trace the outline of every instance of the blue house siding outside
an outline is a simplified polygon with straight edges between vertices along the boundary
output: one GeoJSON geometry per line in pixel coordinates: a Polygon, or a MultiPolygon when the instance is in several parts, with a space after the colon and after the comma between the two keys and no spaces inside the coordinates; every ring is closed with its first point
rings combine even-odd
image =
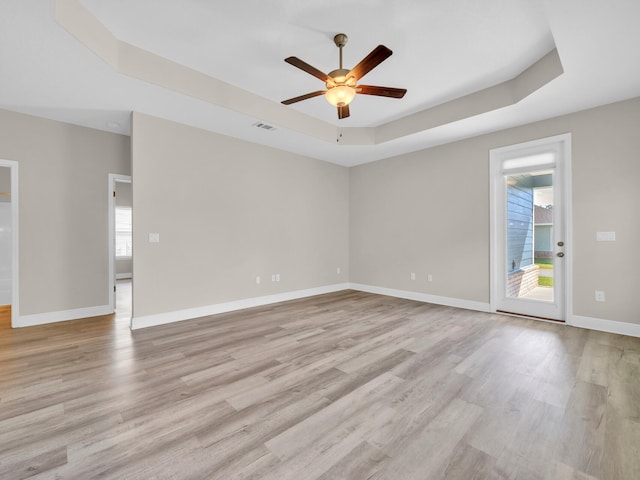
{"type": "Polygon", "coordinates": [[[534,200],[532,179],[530,175],[508,176],[507,193],[507,238],[508,270],[513,271],[533,264],[534,231],[533,210],[534,200]]]}

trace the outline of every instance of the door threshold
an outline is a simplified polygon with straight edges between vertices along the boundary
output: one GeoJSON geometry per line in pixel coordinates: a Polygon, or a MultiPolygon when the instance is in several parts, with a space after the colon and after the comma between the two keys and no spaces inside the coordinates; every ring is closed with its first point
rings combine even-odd
{"type": "Polygon", "coordinates": [[[500,313],[508,315],[531,319],[546,321],[555,323],[559,323],[564,324],[566,320],[561,320],[544,317],[525,314],[515,312],[511,312],[502,310],[496,310],[496,313],[500,313]]]}

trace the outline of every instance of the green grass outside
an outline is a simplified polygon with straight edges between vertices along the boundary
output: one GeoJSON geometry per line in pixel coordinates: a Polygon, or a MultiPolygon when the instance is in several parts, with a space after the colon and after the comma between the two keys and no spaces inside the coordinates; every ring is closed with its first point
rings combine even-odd
{"type": "Polygon", "coordinates": [[[553,269],[553,265],[551,264],[542,264],[536,263],[536,265],[538,265],[540,269],[553,269]]]}
{"type": "Polygon", "coordinates": [[[541,286],[548,287],[552,287],[553,285],[553,278],[551,277],[539,277],[538,280],[538,285],[541,286]]]}
{"type": "Polygon", "coordinates": [[[552,265],[553,262],[553,258],[535,258],[534,261],[535,264],[542,265],[547,264],[552,265]]]}

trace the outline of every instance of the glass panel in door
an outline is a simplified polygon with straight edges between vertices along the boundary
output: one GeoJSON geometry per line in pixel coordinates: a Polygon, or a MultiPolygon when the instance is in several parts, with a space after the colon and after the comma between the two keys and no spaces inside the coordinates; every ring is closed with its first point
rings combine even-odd
{"type": "Polygon", "coordinates": [[[505,284],[505,298],[530,300],[542,302],[554,302],[554,227],[554,199],[553,178],[554,174],[552,170],[521,173],[505,176],[506,200],[506,239],[505,258],[506,275],[505,284]]]}

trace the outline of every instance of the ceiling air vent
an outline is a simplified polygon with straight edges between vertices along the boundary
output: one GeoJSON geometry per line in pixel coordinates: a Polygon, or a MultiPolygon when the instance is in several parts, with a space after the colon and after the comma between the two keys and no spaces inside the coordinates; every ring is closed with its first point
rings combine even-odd
{"type": "Polygon", "coordinates": [[[258,122],[252,125],[255,127],[268,131],[272,131],[276,130],[276,127],[262,122],[258,122]]]}

